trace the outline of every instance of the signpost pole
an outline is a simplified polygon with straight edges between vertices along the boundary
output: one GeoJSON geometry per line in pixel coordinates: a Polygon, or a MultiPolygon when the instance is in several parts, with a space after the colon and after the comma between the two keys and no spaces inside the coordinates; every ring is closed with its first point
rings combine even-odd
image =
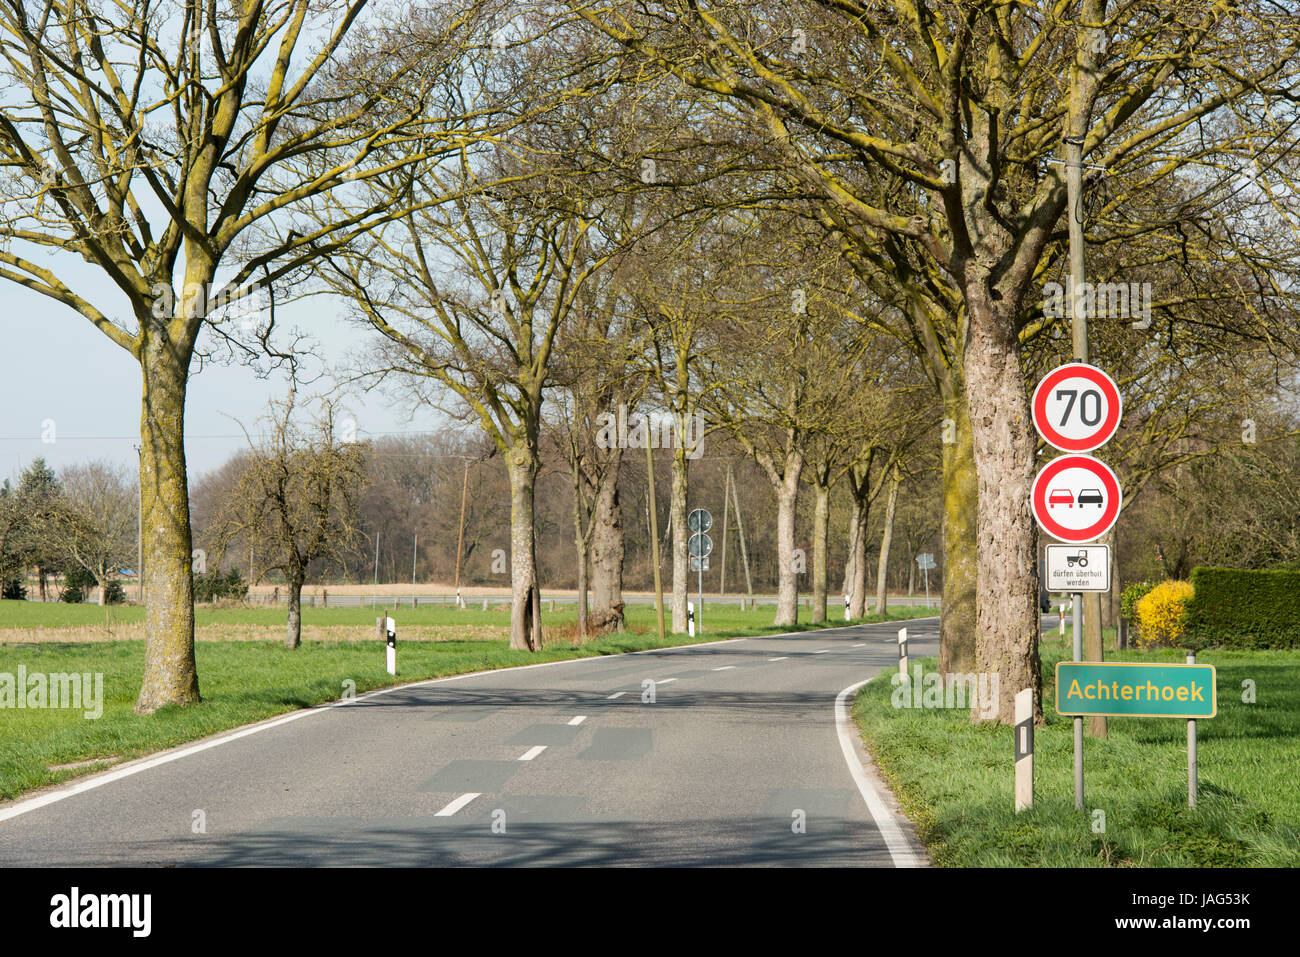
{"type": "Polygon", "coordinates": [[[703,628],[703,592],[702,585],[703,563],[703,557],[697,562],[698,576],[699,610],[697,618],[697,633],[702,634],[703,628]]]}
{"type": "MultiPolygon", "coordinates": [[[[1196,809],[1198,792],[1197,749],[1197,732],[1195,719],[1189,719],[1187,723],[1188,771],[1188,798],[1189,808],[1196,809]]],[[[1189,653],[1186,657],[1187,664],[1195,664],[1195,653],[1189,653]]]]}
{"type": "MultiPolygon", "coordinates": [[[[1074,721],[1074,766],[1075,804],[1076,810],[1082,810],[1084,806],[1083,728],[1083,716],[1075,716],[1074,721]]],[[[1082,602],[1082,593],[1072,593],[1071,602],[1073,621],[1073,661],[1082,661],[1082,624],[1081,620],[1082,602]]]]}

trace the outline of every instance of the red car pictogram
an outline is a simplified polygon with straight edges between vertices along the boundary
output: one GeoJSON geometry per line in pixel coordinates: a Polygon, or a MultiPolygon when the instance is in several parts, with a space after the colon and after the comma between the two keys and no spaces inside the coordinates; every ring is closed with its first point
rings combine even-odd
{"type": "Polygon", "coordinates": [[[1048,498],[1048,506],[1051,507],[1060,504],[1065,504],[1069,507],[1073,508],[1074,499],[1070,490],[1066,489],[1057,489],[1050,491],[1048,498]]]}

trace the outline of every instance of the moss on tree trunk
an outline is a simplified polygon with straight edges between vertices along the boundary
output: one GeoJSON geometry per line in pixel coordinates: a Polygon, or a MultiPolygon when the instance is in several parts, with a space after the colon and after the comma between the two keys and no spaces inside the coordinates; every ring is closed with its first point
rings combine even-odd
{"type": "Polygon", "coordinates": [[[146,655],[142,687],[134,710],[148,714],[167,704],[189,705],[200,700],[195,658],[191,527],[184,447],[184,414],[190,349],[155,328],[145,338],[140,359],[143,377],[140,470],[146,605],[146,655]]]}

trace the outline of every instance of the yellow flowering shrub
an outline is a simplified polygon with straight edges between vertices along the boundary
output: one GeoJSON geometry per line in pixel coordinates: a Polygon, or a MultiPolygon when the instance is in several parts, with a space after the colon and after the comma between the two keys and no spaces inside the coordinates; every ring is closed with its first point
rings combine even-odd
{"type": "Polygon", "coordinates": [[[1194,589],[1189,581],[1166,580],[1156,586],[1136,603],[1136,608],[1139,630],[1135,643],[1140,648],[1181,645],[1186,629],[1184,613],[1187,602],[1191,599],[1194,589]]]}

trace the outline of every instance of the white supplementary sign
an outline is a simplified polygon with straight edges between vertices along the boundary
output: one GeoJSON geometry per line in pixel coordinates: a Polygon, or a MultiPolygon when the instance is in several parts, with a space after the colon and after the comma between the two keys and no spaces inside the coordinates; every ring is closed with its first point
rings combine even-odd
{"type": "Polygon", "coordinates": [[[1047,545],[1046,550],[1046,570],[1044,586],[1050,592],[1104,592],[1110,589],[1110,566],[1109,545],[1047,545]]]}

